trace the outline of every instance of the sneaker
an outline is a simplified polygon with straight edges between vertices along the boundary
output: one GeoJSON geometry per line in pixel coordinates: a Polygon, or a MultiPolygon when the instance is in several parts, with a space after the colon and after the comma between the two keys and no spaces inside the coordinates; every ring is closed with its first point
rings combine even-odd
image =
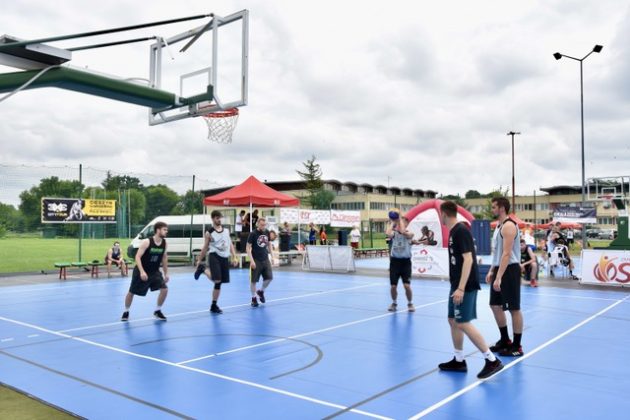
{"type": "Polygon", "coordinates": [[[206,269],[206,268],[205,264],[198,264],[194,274],[194,279],[197,280],[198,280],[201,275],[206,269]]]}
{"type": "Polygon", "coordinates": [[[448,362],[442,363],[438,365],[438,368],[443,371],[466,372],[467,372],[467,365],[465,360],[458,362],[454,356],[453,359],[448,362]]]}
{"type": "Polygon", "coordinates": [[[577,276],[573,275],[571,277],[572,280],[580,280],[577,276]]]}
{"type": "Polygon", "coordinates": [[[265,303],[266,301],[263,290],[259,290],[256,292],[259,298],[261,303],[265,303]]]}
{"type": "Polygon", "coordinates": [[[513,346],[509,346],[511,347],[505,349],[499,353],[500,355],[510,357],[519,357],[524,355],[524,353],[522,349],[522,346],[517,347],[513,346]]]}
{"type": "Polygon", "coordinates": [[[167,319],[164,314],[163,314],[161,310],[155,310],[153,314],[155,318],[164,321],[168,320],[167,319]]]}
{"type": "Polygon", "coordinates": [[[511,348],[512,344],[511,339],[506,342],[500,340],[495,343],[496,344],[489,347],[489,348],[491,352],[501,352],[505,351],[510,348],[511,348]]]}
{"type": "Polygon", "coordinates": [[[413,303],[408,303],[407,307],[409,312],[415,312],[415,305],[414,307],[413,303]]]}
{"type": "Polygon", "coordinates": [[[395,303],[393,303],[388,307],[388,311],[391,312],[396,312],[397,310],[397,304],[395,303]]]}
{"type": "Polygon", "coordinates": [[[530,286],[536,288],[534,287],[538,287],[538,284],[536,280],[531,280],[530,282],[530,286]]]}
{"type": "Polygon", "coordinates": [[[222,314],[223,312],[218,305],[214,304],[212,306],[211,304],[210,312],[213,313],[218,314],[222,314]]]}
{"type": "Polygon", "coordinates": [[[259,305],[258,301],[256,297],[252,297],[251,304],[252,307],[258,307],[259,305]]]}
{"type": "Polygon", "coordinates": [[[492,362],[485,358],[485,364],[482,370],[478,373],[477,378],[482,379],[488,378],[501,370],[504,366],[501,361],[497,358],[496,360],[492,362]]]}
{"type": "Polygon", "coordinates": [[[125,311],[125,313],[124,311],[121,317],[121,321],[125,322],[128,321],[129,317],[129,311],[125,311]]]}

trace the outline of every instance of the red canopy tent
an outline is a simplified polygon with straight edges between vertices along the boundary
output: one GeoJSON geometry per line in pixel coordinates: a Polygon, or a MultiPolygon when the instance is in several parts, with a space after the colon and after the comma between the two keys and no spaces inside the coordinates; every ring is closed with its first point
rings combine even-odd
{"type": "MultiPolygon", "coordinates": [[[[527,227],[531,228],[534,227],[534,224],[527,222],[524,221],[517,216],[513,213],[508,216],[508,217],[515,221],[519,229],[527,228],[527,227]]],[[[491,222],[491,229],[495,229],[498,223],[498,221],[494,220],[496,221],[491,222]]]]}
{"type": "Polygon", "coordinates": [[[279,192],[262,183],[254,176],[250,176],[242,183],[228,190],[213,196],[205,197],[203,201],[204,205],[208,205],[232,207],[249,205],[251,210],[251,206],[264,207],[294,207],[299,205],[299,199],[293,197],[279,192]]]}
{"type": "MultiPolygon", "coordinates": [[[[562,229],[582,229],[582,224],[575,222],[561,222],[560,227],[562,229]]],[[[544,230],[548,229],[553,225],[556,223],[546,223],[544,224],[538,224],[534,227],[537,229],[541,229],[544,230]]]]}

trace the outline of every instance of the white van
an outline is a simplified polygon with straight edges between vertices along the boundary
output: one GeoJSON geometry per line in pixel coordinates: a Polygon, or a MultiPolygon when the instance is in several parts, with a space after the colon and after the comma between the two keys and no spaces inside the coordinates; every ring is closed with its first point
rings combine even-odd
{"type": "MultiPolygon", "coordinates": [[[[192,226],[192,256],[190,252],[191,250],[190,238],[191,234],[191,215],[171,216],[159,216],[154,219],[141,230],[133,239],[127,250],[127,254],[129,258],[134,258],[140,245],[141,241],[153,235],[154,231],[153,226],[159,221],[167,223],[169,229],[167,238],[168,252],[170,256],[192,257],[200,252],[204,242],[203,233],[212,223],[211,218],[209,214],[193,215],[192,226]]],[[[230,220],[224,216],[222,222],[229,230],[229,225],[226,225],[230,220]]]]}

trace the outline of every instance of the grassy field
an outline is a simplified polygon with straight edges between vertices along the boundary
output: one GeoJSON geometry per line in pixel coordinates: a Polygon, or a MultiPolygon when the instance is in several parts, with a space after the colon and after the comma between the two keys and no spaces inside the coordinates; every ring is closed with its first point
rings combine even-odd
{"type": "Polygon", "coordinates": [[[73,417],[52,407],[30,398],[11,389],[0,385],[0,418],[5,419],[19,420],[42,419],[58,420],[65,419],[72,419],[73,417]]]}
{"type": "MultiPolygon", "coordinates": [[[[73,262],[78,261],[78,239],[45,239],[34,237],[8,237],[0,239],[0,273],[31,272],[47,271],[54,270],[54,262],[73,262]]],[[[108,250],[116,239],[82,239],[82,261],[103,260],[108,250]]],[[[124,254],[126,254],[126,247],[130,243],[130,239],[121,239],[120,243],[124,254]]]]}

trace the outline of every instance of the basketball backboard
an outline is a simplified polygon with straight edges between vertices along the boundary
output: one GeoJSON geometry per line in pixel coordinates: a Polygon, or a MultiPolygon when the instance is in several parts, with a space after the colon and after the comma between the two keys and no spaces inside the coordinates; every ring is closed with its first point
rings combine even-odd
{"type": "Polygon", "coordinates": [[[149,113],[149,124],[154,125],[191,117],[201,116],[212,112],[246,105],[248,98],[248,54],[249,20],[248,11],[244,10],[225,17],[213,15],[212,20],[206,24],[168,38],[160,38],[150,46],[150,87],[176,93],[187,100],[179,106],[166,109],[151,109],[149,113]]]}

